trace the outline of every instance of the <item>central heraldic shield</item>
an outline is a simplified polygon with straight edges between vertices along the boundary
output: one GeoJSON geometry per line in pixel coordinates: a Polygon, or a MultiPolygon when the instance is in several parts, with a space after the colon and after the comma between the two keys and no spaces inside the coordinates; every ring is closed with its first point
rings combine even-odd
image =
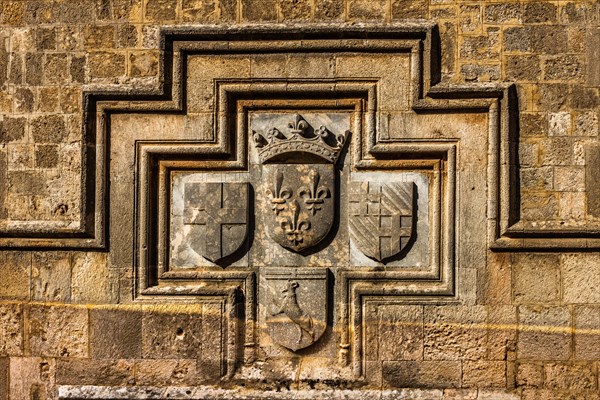
{"type": "Polygon", "coordinates": [[[264,224],[271,239],[289,250],[300,252],[316,245],[326,237],[332,227],[335,213],[334,208],[336,193],[334,165],[345,142],[345,137],[342,133],[336,135],[323,126],[314,129],[299,115],[295,115],[288,126],[288,132],[284,133],[275,127],[266,132],[253,132],[255,146],[262,164],[262,179],[259,197],[265,210],[264,224]]]}
{"type": "Polygon", "coordinates": [[[333,225],[335,187],[334,182],[334,172],[333,165],[306,164],[299,165],[266,165],[263,172],[263,192],[267,207],[271,212],[266,212],[266,223],[271,238],[282,246],[295,251],[300,251],[316,245],[327,235],[333,225]]]}

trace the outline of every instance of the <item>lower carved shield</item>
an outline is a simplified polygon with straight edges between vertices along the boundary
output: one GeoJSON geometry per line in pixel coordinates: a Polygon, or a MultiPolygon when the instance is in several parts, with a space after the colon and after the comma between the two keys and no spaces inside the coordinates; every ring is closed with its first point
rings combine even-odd
{"type": "Polygon", "coordinates": [[[194,182],[185,184],[184,205],[184,223],[189,228],[190,245],[194,251],[212,262],[216,262],[233,254],[244,244],[247,233],[248,209],[248,183],[201,183],[194,182]]]}
{"type": "Polygon", "coordinates": [[[260,192],[265,225],[269,235],[273,240],[282,246],[294,251],[301,251],[316,245],[327,236],[333,224],[334,214],[335,184],[334,166],[330,164],[267,164],[263,168],[262,188],[260,192]]]}
{"type": "Polygon", "coordinates": [[[415,186],[413,182],[393,182],[389,183],[377,182],[351,182],[349,188],[349,229],[352,241],[367,256],[379,261],[384,261],[399,254],[408,244],[413,234],[413,225],[415,186]]]}
{"type": "Polygon", "coordinates": [[[327,271],[305,268],[295,269],[293,274],[285,272],[266,272],[268,298],[267,303],[267,316],[266,321],[270,337],[276,343],[293,351],[308,347],[317,341],[327,329],[327,271]]]}

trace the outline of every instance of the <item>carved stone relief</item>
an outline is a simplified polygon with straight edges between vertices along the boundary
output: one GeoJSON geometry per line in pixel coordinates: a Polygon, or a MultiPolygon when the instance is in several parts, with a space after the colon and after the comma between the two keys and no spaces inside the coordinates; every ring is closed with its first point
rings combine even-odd
{"type": "MultiPolygon", "coordinates": [[[[421,45],[411,40],[395,43],[399,50],[389,53],[389,42],[382,43],[388,65],[371,70],[349,66],[366,65],[372,60],[372,43],[363,43],[356,54],[347,54],[349,43],[329,43],[341,74],[324,77],[312,67],[295,78],[271,76],[269,70],[262,77],[233,76],[209,68],[218,59],[227,71],[237,71],[241,62],[257,63],[263,59],[241,48],[230,53],[209,56],[191,51],[188,56],[188,90],[201,95],[186,99],[190,108],[180,135],[167,144],[151,140],[135,141],[138,177],[138,232],[136,301],[156,300],[160,296],[183,299],[206,296],[222,299],[223,353],[221,363],[223,376],[238,379],[272,379],[270,361],[290,365],[301,359],[303,375],[294,376],[285,366],[281,380],[311,380],[310,362],[328,364],[324,377],[356,383],[356,378],[364,378],[369,357],[364,330],[369,320],[362,305],[369,299],[383,303],[391,301],[432,302],[455,300],[455,206],[458,135],[453,130],[440,139],[435,119],[404,136],[412,114],[411,103],[418,100],[407,95],[419,79],[413,72],[423,73],[413,59],[421,45]]],[[[303,57],[325,59],[321,53],[314,55],[301,51],[303,57]]],[[[464,132],[465,141],[477,138],[471,131],[464,132]]],[[[445,99],[435,107],[450,107],[445,99]]],[[[284,50],[296,54],[300,46],[284,50]]],[[[272,62],[286,64],[281,57],[272,62]]]]}
{"type": "Polygon", "coordinates": [[[253,132],[254,143],[262,166],[262,185],[260,191],[263,207],[273,210],[266,215],[265,222],[270,237],[281,246],[298,252],[316,246],[329,232],[333,224],[334,208],[336,193],[334,165],[345,142],[345,132],[334,134],[325,126],[313,127],[300,115],[296,114],[288,124],[288,129],[285,133],[274,127],[265,132],[253,132]]]}
{"type": "Polygon", "coordinates": [[[248,206],[248,183],[187,183],[185,187],[185,195],[184,224],[189,226],[190,244],[195,251],[209,260],[215,262],[231,255],[243,245],[247,232],[248,206]],[[196,237],[203,239],[199,247],[196,237]]]}
{"type": "Polygon", "coordinates": [[[248,172],[179,172],[173,175],[171,223],[171,255],[169,259],[171,275],[180,269],[252,270],[259,274],[257,314],[257,342],[268,354],[277,356],[317,346],[315,351],[332,355],[339,350],[341,360],[358,359],[357,355],[349,357],[346,351],[350,337],[332,341],[325,333],[329,325],[332,331],[352,330],[358,319],[343,319],[340,326],[328,316],[341,312],[353,302],[354,288],[349,293],[350,299],[344,293],[354,287],[354,281],[367,284],[371,279],[367,268],[382,266],[389,270],[380,278],[373,276],[373,282],[380,281],[374,294],[392,289],[395,277],[439,277],[441,250],[434,237],[440,234],[440,199],[432,195],[441,189],[439,163],[428,161],[425,167],[363,171],[353,171],[351,160],[343,154],[352,130],[351,113],[300,111],[252,112],[247,135],[251,139],[248,172]],[[329,274],[340,274],[339,289],[330,290],[329,274]],[[334,291],[338,293],[330,305],[329,298],[334,291]],[[339,259],[337,264],[321,264],[339,259]],[[235,260],[229,256],[240,252],[235,260]]]}
{"type": "Polygon", "coordinates": [[[293,351],[308,347],[320,339],[327,327],[327,289],[327,269],[319,269],[299,268],[290,273],[279,270],[265,271],[269,299],[266,304],[267,312],[266,322],[270,336],[275,343],[293,351]]]}
{"type": "Polygon", "coordinates": [[[283,247],[296,251],[301,251],[309,248],[319,243],[329,232],[333,224],[335,187],[334,181],[335,175],[332,165],[316,164],[298,164],[294,165],[268,165],[264,167],[263,183],[261,193],[262,203],[273,211],[265,216],[265,224],[271,238],[283,247]]]}
{"type": "Polygon", "coordinates": [[[413,182],[382,183],[372,182],[350,182],[349,205],[349,226],[351,238],[364,254],[378,261],[383,261],[399,254],[407,245],[413,234],[413,207],[415,186],[413,182]]]}

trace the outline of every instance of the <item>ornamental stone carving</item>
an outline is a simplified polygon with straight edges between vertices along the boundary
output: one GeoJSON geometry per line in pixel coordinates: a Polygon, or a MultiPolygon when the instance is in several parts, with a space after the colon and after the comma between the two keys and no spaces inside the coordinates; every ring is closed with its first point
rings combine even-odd
{"type": "Polygon", "coordinates": [[[266,320],[269,334],[273,341],[286,348],[295,351],[309,346],[318,341],[327,328],[327,269],[298,268],[291,273],[280,270],[267,271],[266,276],[269,308],[266,320]]]}
{"type": "Polygon", "coordinates": [[[248,183],[187,183],[185,187],[184,214],[184,223],[189,230],[188,234],[191,238],[190,245],[196,252],[210,261],[217,262],[231,255],[243,245],[247,234],[248,208],[248,183]]]}
{"type": "Polygon", "coordinates": [[[271,238],[280,245],[288,249],[298,252],[311,248],[321,242],[328,234],[333,224],[334,212],[334,205],[336,201],[335,164],[345,142],[344,133],[333,134],[324,125],[314,129],[301,115],[295,114],[288,125],[288,130],[285,134],[275,126],[264,133],[253,132],[254,143],[262,164],[262,180],[259,195],[262,200],[263,209],[270,209],[264,219],[265,226],[271,238]]]}
{"type": "Polygon", "coordinates": [[[415,186],[413,182],[382,183],[378,182],[351,182],[349,200],[349,229],[351,238],[360,250],[366,255],[378,261],[383,261],[398,255],[407,245],[413,235],[413,210],[415,186]]]}

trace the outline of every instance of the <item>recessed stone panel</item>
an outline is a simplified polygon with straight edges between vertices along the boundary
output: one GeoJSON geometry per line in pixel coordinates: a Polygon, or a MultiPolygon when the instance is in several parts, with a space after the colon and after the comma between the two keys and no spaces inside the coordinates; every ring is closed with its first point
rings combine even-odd
{"type": "MultiPolygon", "coordinates": [[[[309,55],[304,78],[285,81],[298,54],[245,54],[243,44],[236,55],[192,56],[188,61],[189,110],[202,118],[185,116],[184,140],[157,142],[145,139],[136,142],[138,226],[137,299],[156,301],[157,296],[227,296],[228,317],[202,314],[201,331],[205,342],[214,335],[217,352],[205,353],[199,371],[215,371],[248,381],[259,375],[273,380],[272,365],[281,365],[279,379],[293,379],[298,370],[286,362],[308,353],[307,364],[316,360],[340,360],[339,365],[314,370],[328,377],[348,381],[374,374],[364,366],[379,356],[372,351],[373,335],[373,307],[397,296],[454,296],[455,224],[457,149],[460,134],[449,132],[440,143],[433,132],[411,132],[410,143],[403,143],[401,128],[388,122],[400,116],[417,126],[409,108],[411,80],[408,54],[385,56],[332,54],[329,62],[336,66],[334,77],[310,78],[323,70],[323,54],[309,55]],[[373,299],[364,313],[352,304],[373,299]],[[262,353],[275,364],[251,362],[262,353]],[[213,114],[211,125],[203,120],[213,114]],[[380,64],[372,64],[374,59],[386,60],[380,64]]],[[[152,335],[158,342],[145,340],[142,353],[148,357],[189,358],[201,354],[178,351],[183,343],[172,330],[176,320],[194,327],[194,318],[157,314],[143,323],[144,329],[165,329],[152,335]]],[[[414,360],[423,356],[423,343],[415,347],[407,346],[400,359],[414,360]]],[[[467,137],[466,142],[475,147],[485,143],[467,137]]],[[[310,381],[314,374],[305,374],[303,380],[310,381]]],[[[396,359],[393,352],[385,358],[396,359]]]]}

